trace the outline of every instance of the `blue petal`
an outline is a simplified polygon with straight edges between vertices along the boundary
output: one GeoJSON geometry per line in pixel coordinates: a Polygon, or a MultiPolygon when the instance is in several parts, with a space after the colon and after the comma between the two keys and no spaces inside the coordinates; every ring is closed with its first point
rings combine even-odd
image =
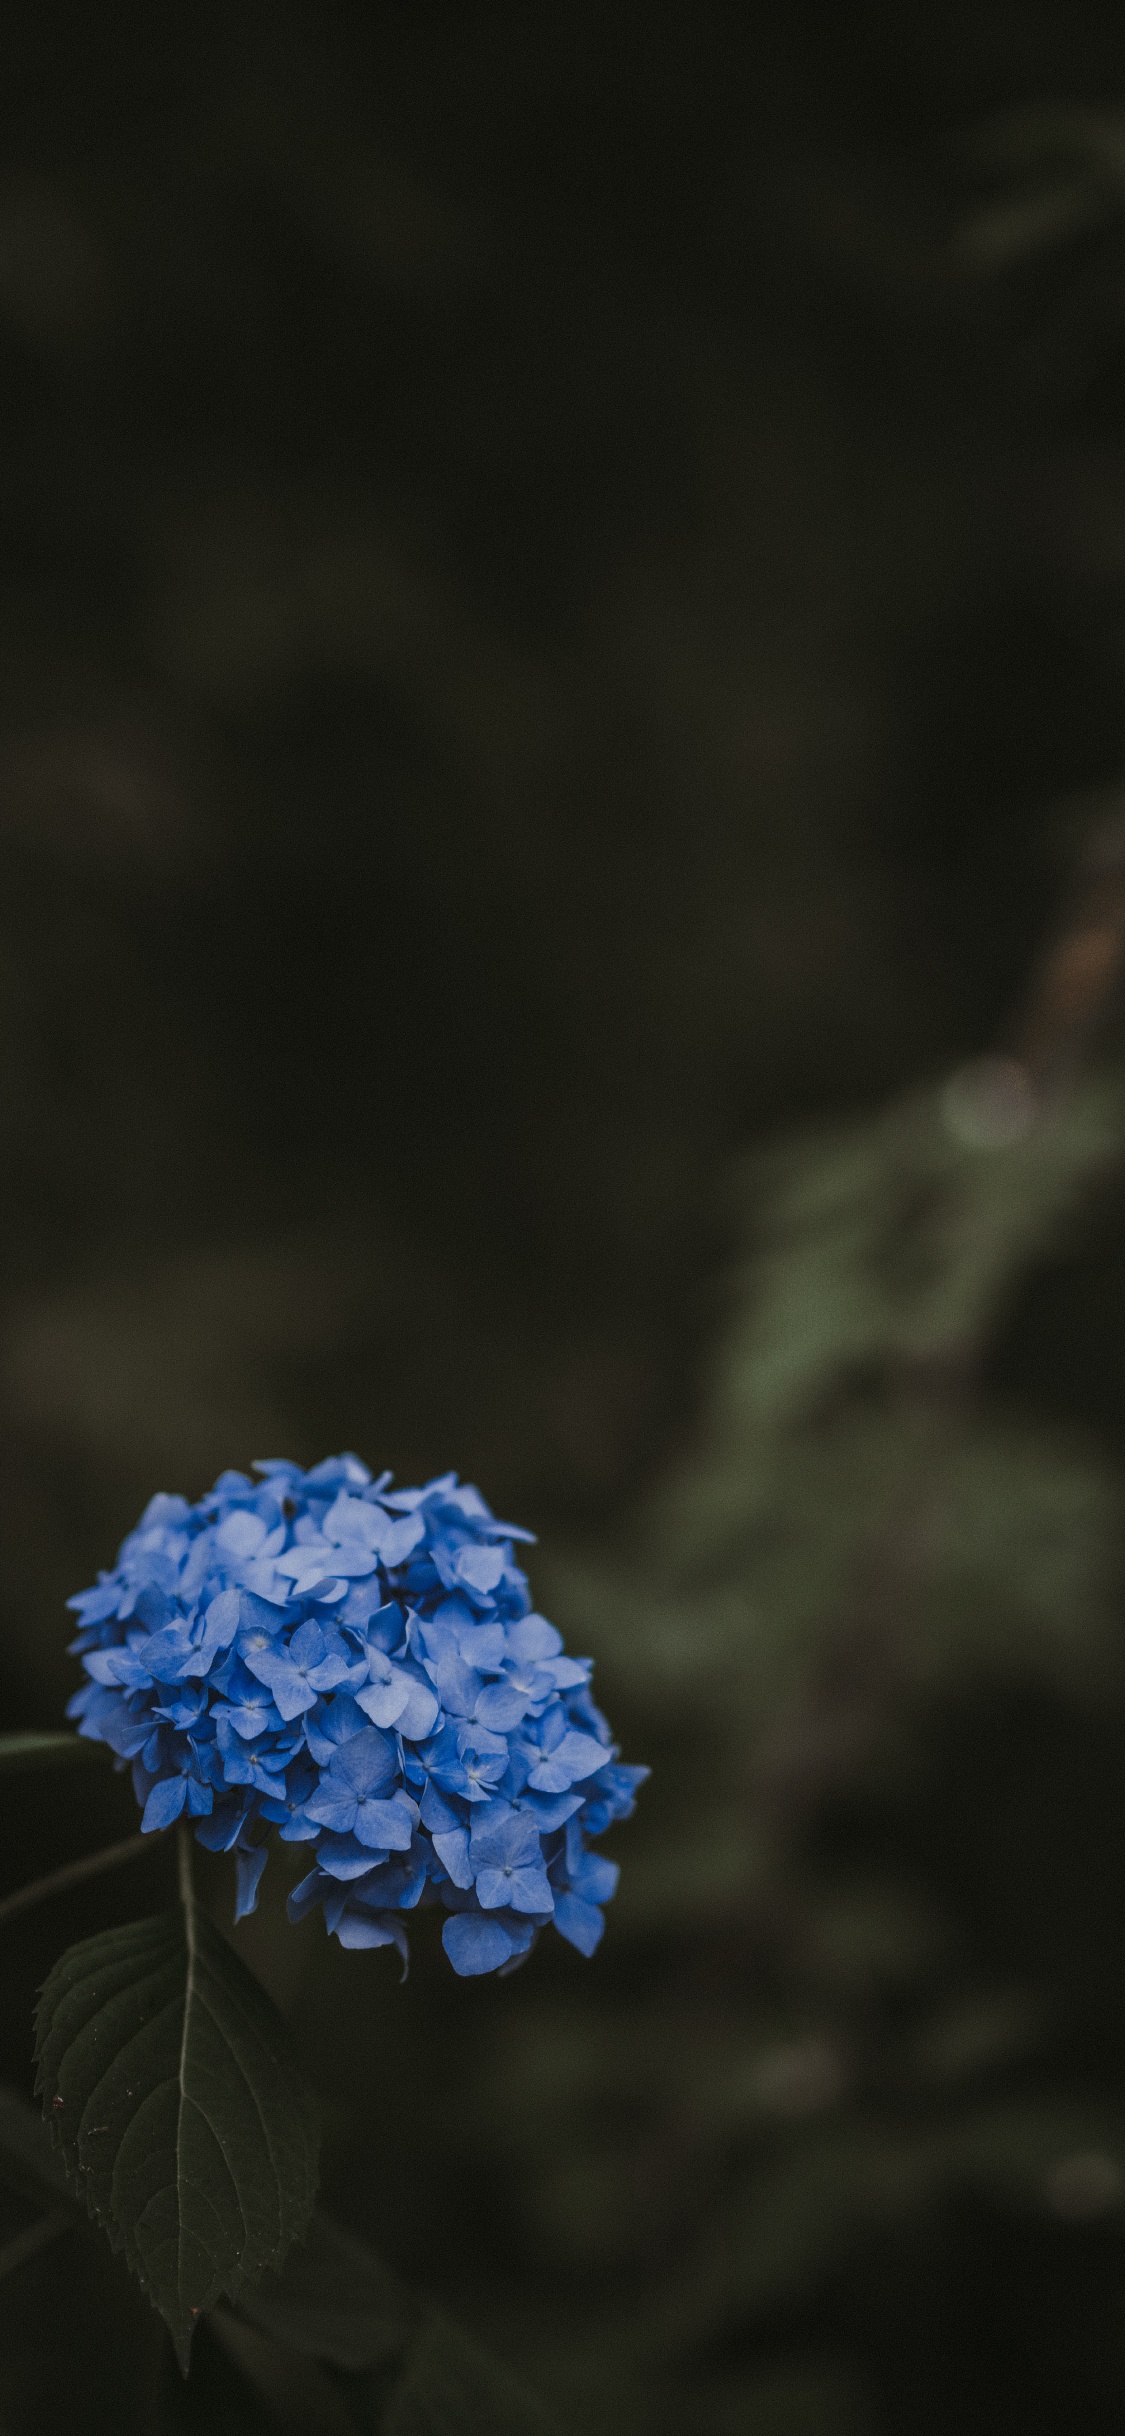
{"type": "Polygon", "coordinates": [[[329,1883],[318,1868],[314,1868],[289,1894],[286,1905],[287,1916],[292,1924],[296,1924],[318,1905],[324,1887],[329,1883]]]}
{"type": "Polygon", "coordinates": [[[421,1801],[421,1813],[422,1823],[434,1836],[438,1832],[447,1833],[462,1826],[463,1818],[438,1791],[431,1779],[426,1785],[421,1801]]]}
{"type": "Polygon", "coordinates": [[[499,1922],[471,1912],[464,1912],[448,1917],[442,1931],[443,1947],[458,1976],[482,1975],[498,1969],[513,1953],[513,1941],[499,1922]]]}
{"type": "Polygon", "coordinates": [[[252,1913],[257,1907],[259,1882],[267,1860],[267,1845],[261,1844],[248,1850],[241,1849],[236,1852],[237,1895],[234,1916],[236,1922],[252,1913]]]}
{"type": "Polygon", "coordinates": [[[305,1806],[307,1817],[316,1825],[335,1833],[345,1834],[349,1832],[354,1821],[357,1804],[355,1794],[350,1788],[336,1784],[329,1775],[305,1806]]]}
{"type": "Polygon", "coordinates": [[[473,1817],[471,1826],[472,1852],[475,1867],[525,1866],[540,1859],[539,1833],[533,1819],[497,1801],[473,1817]]]}
{"type": "Polygon", "coordinates": [[[583,1807],[581,1794],[569,1789],[566,1793],[551,1795],[536,1791],[527,1791],[521,1797],[521,1805],[534,1819],[541,1833],[552,1832],[565,1823],[583,1807]]]}
{"type": "Polygon", "coordinates": [[[468,1835],[462,1827],[435,1834],[432,1838],[433,1848],[455,1885],[466,1889],[473,1884],[473,1871],[470,1864],[468,1835]]]}
{"type": "Polygon", "coordinates": [[[184,1775],[159,1780],[148,1797],[141,1823],[142,1834],[162,1830],[178,1818],[184,1807],[187,1791],[187,1783],[184,1775]]]}
{"type": "Polygon", "coordinates": [[[353,1831],[358,1841],[374,1851],[404,1851],[410,1849],[416,1812],[412,1812],[405,1797],[396,1791],[388,1800],[370,1799],[362,1800],[357,1804],[353,1831]]]}
{"type": "Polygon", "coordinates": [[[476,1545],[461,1548],[455,1562],[455,1571],[458,1578],[472,1590],[481,1593],[489,1593],[496,1588],[504,1572],[505,1558],[501,1548],[476,1545]]]}
{"type": "Polygon", "coordinates": [[[397,1567],[408,1557],[424,1537],[424,1524],[418,1515],[410,1514],[393,1524],[383,1537],[380,1553],[383,1565],[388,1568],[397,1567]]]}
{"type": "Polygon", "coordinates": [[[351,1834],[325,1834],[317,1848],[317,1859],[320,1867],[330,1878],[346,1882],[370,1873],[373,1858],[372,1849],[363,1845],[351,1834]]]}
{"type": "Polygon", "coordinates": [[[553,1912],[554,1899],[545,1870],[541,1864],[535,1867],[530,1866],[512,1871],[509,1881],[510,1891],[508,1899],[511,1908],[520,1913],[540,1914],[553,1912]]]}
{"type": "Polygon", "coordinates": [[[561,1934],[586,1957],[591,1956],[599,1943],[604,1929],[603,1913],[594,1905],[573,1894],[564,1894],[556,1898],[554,1915],[555,1925],[561,1934]]]}
{"type": "Polygon", "coordinates": [[[349,1949],[361,1949],[394,1944],[401,1955],[404,1963],[403,1975],[405,1979],[408,1959],[408,1947],[405,1932],[397,1922],[378,1917],[359,1908],[347,1910],[338,1923],[334,1932],[342,1946],[349,1949]]]}
{"type": "Polygon", "coordinates": [[[196,1828],[196,1840],[206,1849],[216,1852],[230,1850],[235,1844],[249,1813],[249,1798],[237,1797],[216,1806],[212,1816],[202,1820],[196,1828]]]}

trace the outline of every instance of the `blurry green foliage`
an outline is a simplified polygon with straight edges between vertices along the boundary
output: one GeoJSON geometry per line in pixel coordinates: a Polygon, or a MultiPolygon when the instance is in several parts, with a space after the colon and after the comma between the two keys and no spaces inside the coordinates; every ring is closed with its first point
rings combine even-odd
{"type": "MultiPolygon", "coordinates": [[[[1038,1950],[1036,1856],[982,1793],[979,1829],[1026,1879],[1012,1913],[1028,1915],[1022,1956],[989,1955],[964,1908],[982,1853],[943,1887],[911,1817],[941,1787],[928,1739],[1004,1684],[1074,1722],[1122,1714],[1121,1481],[1094,1441],[1014,1411],[975,1377],[1025,1275],[1121,1161],[1121,1084],[1106,1074],[1002,1142],[963,1139],[968,1074],[940,1091],[777,1146],[745,1167],[736,1186],[744,1253],[728,1277],[727,1314],[691,1451],[640,1509],[608,1560],[550,1566],[551,1598],[571,1634],[594,1648],[665,1763],[623,1878],[616,1933],[639,1940],[660,1997],[591,2032],[584,2060],[570,2012],[555,2028],[531,2007],[491,2086],[497,2110],[515,2072],[528,2162],[539,2162],[539,2221],[564,2252],[621,2259],[646,2246],[666,2262],[628,2331],[635,2372],[748,2344],[741,2404],[752,2427],[762,2349],[799,2315],[812,2331],[833,2296],[878,2268],[887,2240],[924,2242],[928,2225],[959,2201],[1039,2222],[1114,2222],[1125,2199],[1125,2120],[1116,2086],[1101,2092],[1063,2058],[1077,1993],[1038,1950]],[[867,1810],[884,1824],[876,1836],[826,1827],[867,1810]]],[[[681,2400],[694,2425],[726,2427],[736,2388],[729,2367],[722,2408],[681,2400]]],[[[793,2426],[836,2425],[812,2390],[793,2426]]],[[[883,2425],[876,2387],[858,2425],[883,2425]]]]}

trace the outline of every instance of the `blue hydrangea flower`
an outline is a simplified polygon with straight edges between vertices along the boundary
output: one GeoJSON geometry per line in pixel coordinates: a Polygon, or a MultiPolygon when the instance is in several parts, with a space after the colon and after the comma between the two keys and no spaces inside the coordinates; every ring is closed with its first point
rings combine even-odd
{"type": "Polygon", "coordinates": [[[106,1742],[132,1774],[146,1832],[189,1818],[205,1847],[237,1856],[237,1918],[254,1909],[272,1828],[283,1841],[309,1844],[313,1866],[288,1900],[293,1921],[317,1907],[345,1947],[407,1947],[402,1915],[427,1902],[445,1907],[443,1946],[460,1975],[515,1969],[549,1921],[586,1956],[597,1946],[619,1871],[586,1843],[629,1812],[646,1768],[622,1765],[589,1689],[591,1661],[566,1657],[559,1632],[536,1612],[512,1547],[533,1535],[495,1519],[478,1492],[451,1475],[399,1492],[348,1454],[306,1470],[280,1459],[225,1473],[199,1502],[157,1494],[97,1586],[69,1600],[82,1626],[72,1646],[89,1678],[68,1706],[81,1734],[106,1742]]]}

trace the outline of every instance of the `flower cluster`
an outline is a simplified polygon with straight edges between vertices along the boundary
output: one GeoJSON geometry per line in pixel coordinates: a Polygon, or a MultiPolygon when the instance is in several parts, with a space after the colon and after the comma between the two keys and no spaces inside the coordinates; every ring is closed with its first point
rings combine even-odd
{"type": "Polygon", "coordinates": [[[286,1460],[255,1464],[257,1478],[227,1470],[199,1503],[157,1494],[98,1586],[69,1600],[82,1625],[74,1644],[89,1679],[68,1706],[82,1734],[105,1742],[132,1771],[145,1831],[188,1817],[201,1844],[237,1855],[239,1917],[254,1909],[271,1827],[286,1841],[309,1843],[315,1865],[288,1899],[293,1920],[317,1906],[345,1947],[393,1945],[407,1958],[402,1914],[427,1901],[444,1905],[443,1946],[461,1975],[516,1968],[547,1921],[587,1956],[599,1941],[618,1866],[588,1849],[586,1840],[629,1812],[646,1769],[618,1764],[607,1724],[589,1694],[590,1661],[565,1657],[559,1632],[534,1611],[512,1543],[532,1536],[494,1518],[478,1492],[449,1474],[421,1488],[395,1491],[348,1454],[305,1470],[286,1460]]]}

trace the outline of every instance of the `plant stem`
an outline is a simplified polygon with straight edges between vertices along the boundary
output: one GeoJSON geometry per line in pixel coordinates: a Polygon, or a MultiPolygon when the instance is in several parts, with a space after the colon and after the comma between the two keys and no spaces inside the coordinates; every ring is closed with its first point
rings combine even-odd
{"type": "Polygon", "coordinates": [[[105,1871],[123,1864],[160,1842],[160,1830],[153,1834],[138,1834],[64,1866],[0,1899],[0,1925],[45,1900],[105,1871]]]}
{"type": "Polygon", "coordinates": [[[190,1908],[193,1898],[192,1841],[190,1831],[181,1820],[178,1830],[178,1878],[180,1899],[186,1910],[190,1908]]]}

